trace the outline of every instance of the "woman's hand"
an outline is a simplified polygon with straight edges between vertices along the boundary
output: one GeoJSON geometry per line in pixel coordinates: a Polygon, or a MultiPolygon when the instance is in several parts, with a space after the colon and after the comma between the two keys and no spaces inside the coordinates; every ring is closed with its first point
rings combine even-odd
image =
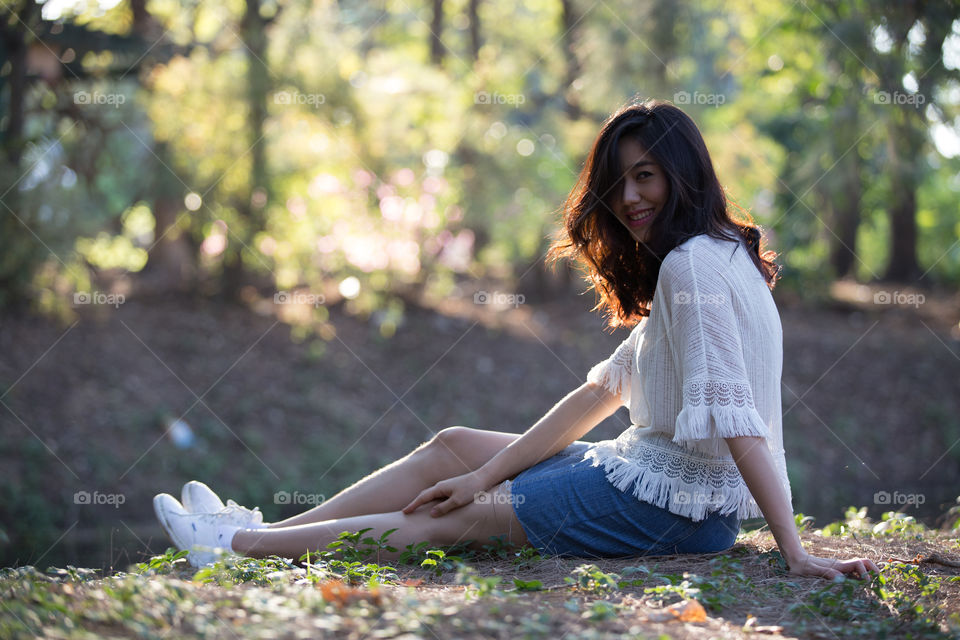
{"type": "Polygon", "coordinates": [[[879,569],[872,560],[864,558],[856,558],[845,560],[823,558],[804,553],[799,559],[787,560],[790,573],[796,575],[820,577],[830,579],[847,574],[853,574],[859,578],[867,578],[867,572],[879,573],[879,569]]]}
{"type": "Polygon", "coordinates": [[[430,510],[430,515],[436,517],[460,507],[473,502],[476,496],[489,488],[488,482],[480,477],[474,471],[441,481],[423,491],[409,504],[401,511],[406,514],[410,514],[423,504],[434,500],[446,498],[443,502],[436,505],[430,510]]]}

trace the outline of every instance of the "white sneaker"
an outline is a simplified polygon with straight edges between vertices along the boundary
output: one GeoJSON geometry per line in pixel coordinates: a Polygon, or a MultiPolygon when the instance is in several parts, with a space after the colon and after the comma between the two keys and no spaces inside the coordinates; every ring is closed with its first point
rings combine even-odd
{"type": "Polygon", "coordinates": [[[199,481],[189,481],[183,486],[181,494],[181,503],[186,510],[192,513],[210,513],[217,512],[224,508],[224,504],[217,495],[205,484],[199,481]]]}
{"type": "Polygon", "coordinates": [[[256,506],[252,510],[242,506],[230,499],[225,505],[216,494],[204,483],[197,481],[190,481],[182,487],[182,504],[186,511],[196,514],[219,514],[225,521],[242,528],[261,529],[267,526],[263,521],[263,515],[256,506]]]}
{"type": "Polygon", "coordinates": [[[201,567],[216,561],[223,554],[233,554],[231,543],[233,536],[241,527],[226,521],[217,514],[192,514],[186,511],[178,501],[168,494],[158,494],[153,501],[155,513],[161,525],[173,544],[179,549],[189,551],[187,559],[193,567],[201,567]]]}

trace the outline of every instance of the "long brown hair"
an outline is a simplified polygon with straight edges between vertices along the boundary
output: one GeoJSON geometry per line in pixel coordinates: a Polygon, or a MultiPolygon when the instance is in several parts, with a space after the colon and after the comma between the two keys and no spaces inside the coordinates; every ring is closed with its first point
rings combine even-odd
{"type": "Polygon", "coordinates": [[[568,257],[587,272],[586,279],[600,298],[595,308],[605,313],[608,327],[633,326],[649,313],[662,261],[672,249],[693,236],[707,234],[715,238],[735,240],[739,236],[746,240],[750,256],[770,288],[774,288],[781,267],[775,263],[776,253],[761,249],[762,238],[761,229],[742,208],[728,200],[717,177],[703,138],[694,121],[680,109],[665,100],[629,101],[606,120],[590,151],[577,182],[562,207],[563,221],[560,235],[547,252],[548,264],[568,257]],[[624,136],[636,140],[661,167],[669,184],[669,194],[659,213],[651,222],[647,242],[639,243],[616,217],[612,208],[621,196],[623,179],[619,156],[619,142],[624,136]],[[730,207],[737,209],[738,216],[731,218],[730,207]]]}

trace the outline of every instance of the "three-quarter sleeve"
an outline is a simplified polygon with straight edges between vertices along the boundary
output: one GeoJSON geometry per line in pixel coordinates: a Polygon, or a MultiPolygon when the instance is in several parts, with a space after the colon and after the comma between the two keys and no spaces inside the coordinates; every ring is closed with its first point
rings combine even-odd
{"type": "Polygon", "coordinates": [[[636,351],[640,325],[636,326],[630,334],[615,350],[607,359],[594,365],[587,374],[587,382],[596,384],[604,388],[614,395],[619,395],[623,406],[630,407],[630,395],[632,375],[636,365],[636,351]]]}
{"type": "MultiPolygon", "coordinates": [[[[722,273],[722,265],[704,259],[693,250],[680,252],[663,263],[659,279],[669,342],[682,392],[682,405],[676,420],[673,442],[680,444],[701,440],[745,436],[767,437],[770,431],[756,408],[747,369],[749,357],[745,357],[737,315],[738,308],[726,276],[737,277],[736,273],[722,273]]],[[[749,360],[749,367],[765,365],[749,360]]]]}

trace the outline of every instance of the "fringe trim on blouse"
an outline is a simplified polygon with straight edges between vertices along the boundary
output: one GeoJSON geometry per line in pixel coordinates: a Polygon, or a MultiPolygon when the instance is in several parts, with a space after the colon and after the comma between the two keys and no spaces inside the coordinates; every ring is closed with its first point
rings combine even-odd
{"type": "Polygon", "coordinates": [[[683,407],[677,418],[675,432],[672,441],[677,444],[681,444],[695,451],[713,456],[729,455],[729,450],[722,438],[745,436],[769,437],[768,428],[755,408],[747,407],[712,405],[688,405],[683,407]]]}
{"type": "Polygon", "coordinates": [[[603,465],[608,480],[619,490],[629,492],[639,499],[695,521],[703,520],[710,512],[719,511],[722,516],[736,511],[740,520],[764,516],[743,480],[732,458],[710,460],[679,451],[670,451],[669,436],[665,435],[660,447],[651,443],[649,447],[641,445],[638,458],[626,458],[618,449],[616,439],[597,443],[583,455],[585,459],[591,459],[593,466],[603,465]]]}
{"type": "Polygon", "coordinates": [[[629,406],[630,400],[631,374],[629,366],[622,366],[607,360],[594,365],[588,373],[587,380],[603,387],[611,393],[620,397],[623,404],[629,406]]]}

